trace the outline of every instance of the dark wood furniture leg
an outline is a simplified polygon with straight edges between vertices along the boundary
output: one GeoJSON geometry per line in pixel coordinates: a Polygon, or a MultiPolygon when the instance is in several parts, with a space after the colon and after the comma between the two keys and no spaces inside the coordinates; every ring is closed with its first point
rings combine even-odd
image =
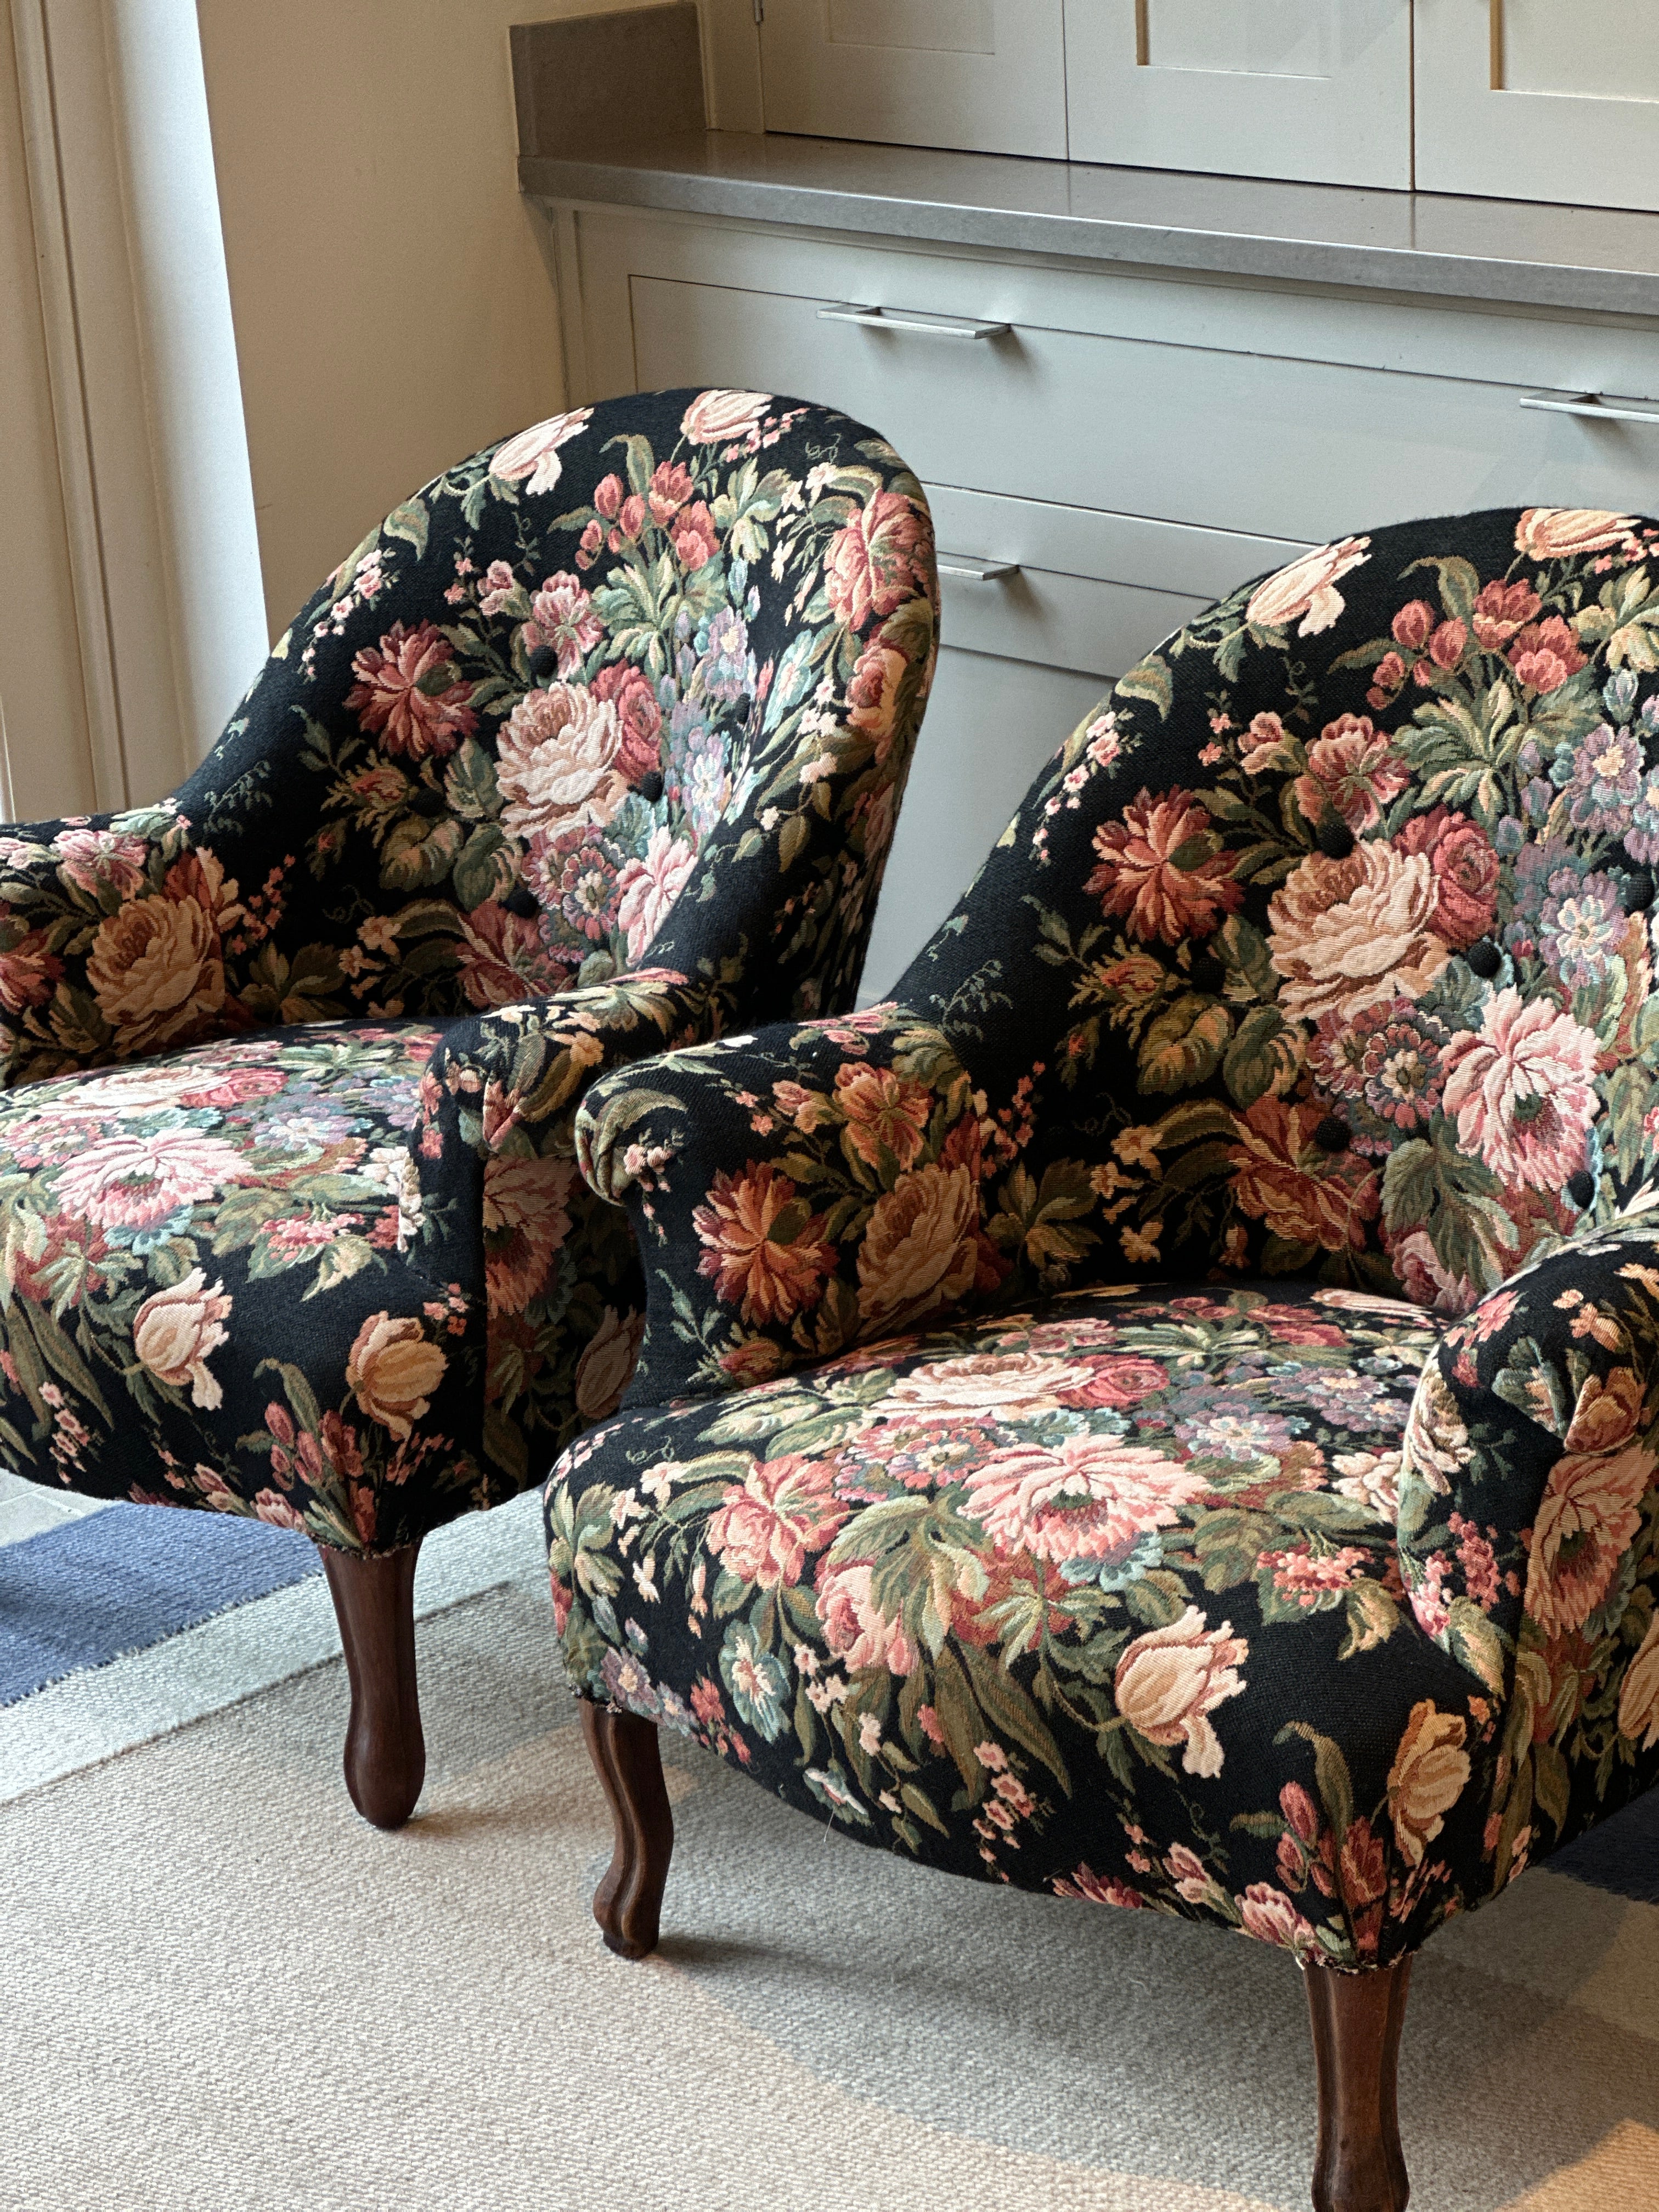
{"type": "Polygon", "coordinates": [[[419,1542],[386,1553],[363,1554],[319,1546],[338,1621],[349,1680],[350,1711],[343,1757],[346,1784],[353,1803],[363,1817],[381,1829],[398,1829],[414,1811],[424,1777],[425,1751],[418,1703],[414,1631],[413,1589],[419,1542]]]}
{"type": "Polygon", "coordinates": [[[616,1841],[611,1862],[593,1897],[593,1912],[608,1948],[632,1960],[645,1957],[658,1943],[661,1904],[672,1850],[672,1820],[661,1767],[657,1725],[629,1712],[584,1700],[581,1710],[584,1739],[612,1812],[616,1841]]]}
{"type": "Polygon", "coordinates": [[[1413,1961],[1409,1956],[1389,1969],[1346,1975],[1311,1964],[1305,1973],[1318,2082],[1318,2130],[1311,2197],[1318,2212],[1405,2212],[1410,2187],[1399,2137],[1396,2085],[1398,2054],[1413,1961]]]}

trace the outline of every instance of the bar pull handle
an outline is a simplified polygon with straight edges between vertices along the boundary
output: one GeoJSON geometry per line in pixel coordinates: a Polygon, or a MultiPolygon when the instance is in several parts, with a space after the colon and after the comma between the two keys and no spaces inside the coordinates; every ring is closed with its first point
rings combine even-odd
{"type": "Polygon", "coordinates": [[[1006,580],[1019,574],[1019,564],[974,556],[941,552],[936,556],[936,567],[940,575],[958,576],[982,582],[1006,580]]]}
{"type": "Polygon", "coordinates": [[[1607,402],[1596,393],[1562,393],[1545,391],[1526,394],[1518,403],[1522,409],[1559,413],[1589,419],[1617,420],[1659,424],[1659,407],[1634,407],[1607,402]]]}
{"type": "Polygon", "coordinates": [[[908,332],[951,339],[975,341],[1008,334],[1013,326],[1004,321],[929,316],[918,313],[896,313],[879,307],[848,302],[818,308],[817,319],[851,323],[869,328],[908,332]]]}

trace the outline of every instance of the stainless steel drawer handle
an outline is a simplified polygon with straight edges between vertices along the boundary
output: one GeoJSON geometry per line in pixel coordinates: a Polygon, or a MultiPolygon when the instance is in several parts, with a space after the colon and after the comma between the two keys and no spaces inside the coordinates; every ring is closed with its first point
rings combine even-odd
{"type": "Polygon", "coordinates": [[[874,307],[847,303],[819,307],[817,319],[852,323],[870,328],[909,332],[958,340],[980,340],[1007,334],[1013,326],[1004,321],[925,317],[919,313],[904,314],[874,307]]]}
{"type": "Polygon", "coordinates": [[[1524,395],[1518,403],[1522,409],[1556,412],[1587,418],[1626,421],[1659,424],[1659,407],[1632,407],[1610,403],[1594,393],[1565,393],[1541,392],[1524,395]]]}
{"type": "Polygon", "coordinates": [[[981,581],[1006,580],[1019,574],[1019,564],[977,556],[952,553],[939,553],[935,558],[939,574],[962,577],[981,581]]]}

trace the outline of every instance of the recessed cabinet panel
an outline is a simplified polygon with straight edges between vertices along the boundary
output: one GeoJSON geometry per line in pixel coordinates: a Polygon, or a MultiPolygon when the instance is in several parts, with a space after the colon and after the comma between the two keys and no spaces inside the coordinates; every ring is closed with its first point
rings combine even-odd
{"type": "Polygon", "coordinates": [[[1659,0],[1602,0],[1583,14],[1547,0],[1416,0],[1417,184],[1423,190],[1651,210],[1659,209],[1659,0]]]}
{"type": "Polygon", "coordinates": [[[1411,0],[1065,0],[1069,147],[1073,160],[1401,188],[1411,183],[1411,0]]]}
{"type": "Polygon", "coordinates": [[[1061,0],[767,0],[760,33],[765,125],[770,131],[1057,158],[1066,155],[1065,67],[1061,0]]]}

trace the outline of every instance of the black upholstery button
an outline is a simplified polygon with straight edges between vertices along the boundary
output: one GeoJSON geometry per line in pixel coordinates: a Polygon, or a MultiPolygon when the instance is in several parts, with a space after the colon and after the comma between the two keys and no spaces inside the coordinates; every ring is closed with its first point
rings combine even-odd
{"type": "Polygon", "coordinates": [[[1569,1178],[1566,1186],[1566,1192],[1573,1205],[1582,1212],[1589,1207],[1595,1196],[1595,1181],[1588,1170],[1581,1170],[1569,1178]]]}
{"type": "Polygon", "coordinates": [[[1468,967],[1476,976],[1483,980],[1489,980],[1497,975],[1502,963],[1502,955],[1497,945],[1488,937],[1477,940],[1467,949],[1464,957],[1468,967]]]}
{"type": "Polygon", "coordinates": [[[653,770],[648,772],[641,778],[638,787],[640,795],[649,803],[655,804],[661,798],[664,788],[664,780],[659,771],[653,770]]]}
{"type": "Polygon", "coordinates": [[[1645,867],[1637,867],[1631,871],[1626,900],[1626,910],[1632,913],[1644,911],[1652,905],[1655,895],[1655,885],[1652,873],[1645,867]]]}
{"type": "Polygon", "coordinates": [[[556,667],[556,656],[552,647],[544,645],[534,649],[528,656],[527,665],[532,679],[539,684],[551,677],[556,667]]]}
{"type": "Polygon", "coordinates": [[[1352,1141],[1351,1133],[1346,1123],[1335,1115],[1329,1115],[1322,1119],[1313,1133],[1315,1145],[1328,1153],[1339,1154],[1347,1150],[1352,1141]]]}
{"type": "Polygon", "coordinates": [[[1328,857],[1336,860],[1345,860],[1353,853],[1356,842],[1353,833],[1346,823],[1334,817],[1322,823],[1317,830],[1316,842],[1320,851],[1328,857]]]}
{"type": "Polygon", "coordinates": [[[539,908],[537,900],[526,887],[520,884],[515,885],[502,899],[501,903],[508,912],[520,918],[529,919],[538,915],[539,908]]]}

